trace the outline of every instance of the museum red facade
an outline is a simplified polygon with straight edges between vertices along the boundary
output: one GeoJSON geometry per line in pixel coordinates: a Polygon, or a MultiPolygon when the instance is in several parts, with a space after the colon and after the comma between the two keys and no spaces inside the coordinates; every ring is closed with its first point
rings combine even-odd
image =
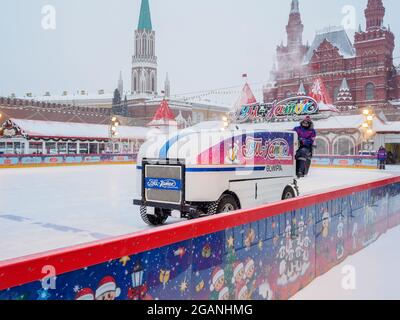
{"type": "Polygon", "coordinates": [[[393,54],[395,46],[395,36],[388,27],[384,26],[385,9],[382,0],[369,0],[365,11],[366,25],[363,30],[361,25],[351,41],[345,29],[339,27],[329,28],[317,33],[311,45],[304,45],[302,37],[304,27],[302,23],[298,0],[293,0],[288,24],[286,28],[287,34],[287,45],[282,44],[277,47],[275,68],[271,73],[271,81],[264,89],[264,102],[270,102],[286,98],[298,94],[308,94],[315,79],[320,78],[324,83],[328,94],[333,103],[342,111],[349,111],[370,106],[378,110],[382,110],[389,116],[395,115],[394,111],[400,97],[400,73],[394,66],[393,54]]]}

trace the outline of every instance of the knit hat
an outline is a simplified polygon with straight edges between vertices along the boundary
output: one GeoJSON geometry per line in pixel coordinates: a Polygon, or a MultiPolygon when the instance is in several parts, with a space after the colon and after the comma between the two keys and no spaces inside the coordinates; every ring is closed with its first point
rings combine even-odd
{"type": "Polygon", "coordinates": [[[75,297],[75,300],[85,301],[94,300],[94,293],[92,289],[88,288],[83,288],[85,289],[82,289],[78,292],[77,293],[75,297]]]}
{"type": "Polygon", "coordinates": [[[215,284],[224,276],[224,272],[221,268],[217,267],[217,269],[216,267],[212,273],[211,280],[212,283],[210,287],[210,290],[213,291],[215,290],[215,284]]]}
{"type": "Polygon", "coordinates": [[[117,288],[116,282],[114,278],[110,276],[107,276],[100,281],[98,288],[96,291],[96,298],[108,292],[114,292],[116,293],[116,297],[120,297],[119,296],[121,292],[120,288],[117,288]]]}

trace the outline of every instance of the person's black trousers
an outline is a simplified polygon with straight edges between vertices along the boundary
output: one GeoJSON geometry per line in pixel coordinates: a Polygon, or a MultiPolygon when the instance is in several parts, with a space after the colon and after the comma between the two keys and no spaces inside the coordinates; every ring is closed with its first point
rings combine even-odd
{"type": "Polygon", "coordinates": [[[386,160],[380,160],[378,161],[379,165],[379,169],[382,170],[386,170],[386,160]]]}
{"type": "Polygon", "coordinates": [[[312,156],[312,152],[309,148],[305,147],[302,147],[297,151],[296,156],[296,173],[298,177],[303,177],[307,175],[308,175],[311,164],[312,156]]]}

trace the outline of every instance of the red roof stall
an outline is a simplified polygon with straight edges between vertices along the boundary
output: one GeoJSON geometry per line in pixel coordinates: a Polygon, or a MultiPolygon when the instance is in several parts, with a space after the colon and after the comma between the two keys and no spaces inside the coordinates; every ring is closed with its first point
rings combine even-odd
{"type": "Polygon", "coordinates": [[[141,144],[146,138],[149,129],[140,127],[119,126],[117,130],[118,134],[117,138],[111,142],[110,133],[110,126],[106,125],[61,122],[18,119],[9,119],[0,126],[0,154],[97,154],[114,152],[115,153],[131,153],[137,151],[141,144]]]}
{"type": "Polygon", "coordinates": [[[170,108],[168,103],[167,100],[163,100],[160,105],[155,114],[152,121],[146,126],[151,127],[161,128],[166,127],[177,127],[177,121],[175,120],[175,116],[171,109],[170,108]]]}

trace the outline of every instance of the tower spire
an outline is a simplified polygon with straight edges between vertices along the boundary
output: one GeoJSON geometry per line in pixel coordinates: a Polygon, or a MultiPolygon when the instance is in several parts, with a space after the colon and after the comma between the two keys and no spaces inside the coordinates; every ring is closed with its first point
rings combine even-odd
{"type": "Polygon", "coordinates": [[[152,30],[152,26],[150,10],[149,1],[147,0],[142,0],[141,5],[139,22],[138,26],[138,30],[146,30],[150,31],[152,30]]]}
{"type": "Polygon", "coordinates": [[[301,81],[299,87],[297,94],[299,96],[305,96],[306,94],[306,92],[303,81],[301,81]]]}
{"type": "Polygon", "coordinates": [[[366,10],[365,9],[366,25],[367,32],[369,30],[375,29],[379,29],[383,27],[383,22],[385,14],[385,8],[383,4],[382,0],[368,0],[368,4],[366,10]]]}
{"type": "Polygon", "coordinates": [[[169,98],[170,96],[170,84],[169,75],[167,72],[164,86],[165,98],[169,98]]]}
{"type": "Polygon", "coordinates": [[[300,13],[299,8],[299,4],[298,0],[293,0],[291,6],[291,12],[290,12],[291,14],[296,13],[300,13]]]}
{"type": "Polygon", "coordinates": [[[288,46],[291,47],[298,45],[302,45],[302,35],[304,30],[304,26],[302,23],[301,16],[299,8],[299,1],[297,0],[292,0],[290,13],[289,20],[288,24],[286,28],[287,34],[287,38],[288,46]]]}
{"type": "Polygon", "coordinates": [[[157,94],[157,57],[155,51],[156,51],[155,32],[152,28],[151,15],[150,13],[149,0],[142,0],[141,4],[138,28],[135,32],[135,50],[132,65],[132,77],[131,92],[139,97],[150,97],[157,94]]]}

